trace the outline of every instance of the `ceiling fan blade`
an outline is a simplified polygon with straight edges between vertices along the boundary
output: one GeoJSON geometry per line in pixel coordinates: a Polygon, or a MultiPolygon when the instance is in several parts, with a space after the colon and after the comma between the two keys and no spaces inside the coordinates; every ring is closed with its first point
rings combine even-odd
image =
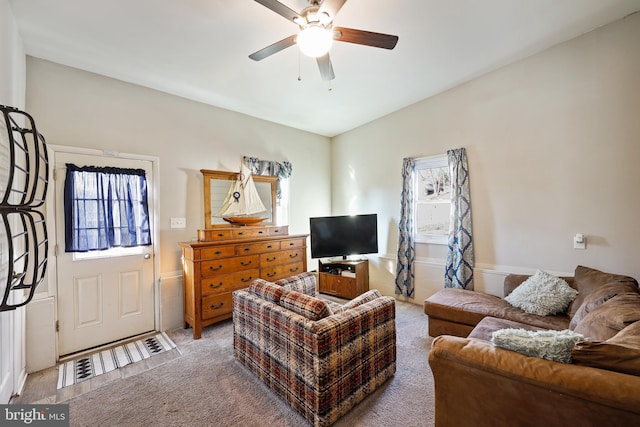
{"type": "Polygon", "coordinates": [[[278,14],[282,16],[290,21],[295,23],[294,18],[303,19],[303,17],[298,13],[294,11],[285,5],[275,0],[254,0],[259,3],[278,14]]]}
{"type": "Polygon", "coordinates": [[[346,1],[347,0],[324,0],[321,5],[318,11],[318,14],[327,13],[332,21],[336,15],[340,10],[346,1]]]}
{"type": "Polygon", "coordinates": [[[273,44],[255,52],[248,56],[255,61],[259,61],[282,50],[291,46],[295,44],[297,35],[292,35],[273,44]]]}
{"type": "Polygon", "coordinates": [[[330,58],[328,53],[320,57],[317,57],[316,59],[320,72],[321,76],[323,80],[334,80],[335,76],[330,58]]]}
{"type": "Polygon", "coordinates": [[[389,49],[393,49],[396,45],[398,41],[398,36],[372,32],[360,30],[341,27],[334,27],[334,39],[338,41],[346,42],[375,47],[389,49]]]}

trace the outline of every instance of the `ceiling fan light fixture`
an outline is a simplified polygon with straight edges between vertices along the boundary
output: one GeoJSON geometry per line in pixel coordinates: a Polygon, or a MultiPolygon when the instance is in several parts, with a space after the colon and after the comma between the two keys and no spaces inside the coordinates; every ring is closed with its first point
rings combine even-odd
{"type": "Polygon", "coordinates": [[[303,29],[297,36],[296,42],[300,50],[307,56],[315,58],[325,55],[329,51],[333,41],[333,33],[331,29],[327,29],[321,26],[310,26],[303,29]]]}

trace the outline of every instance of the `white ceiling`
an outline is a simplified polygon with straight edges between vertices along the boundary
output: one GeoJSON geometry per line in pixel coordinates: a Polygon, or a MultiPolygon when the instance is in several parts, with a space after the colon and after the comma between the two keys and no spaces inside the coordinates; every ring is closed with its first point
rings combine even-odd
{"type": "MultiPolygon", "coordinates": [[[[333,22],[339,26],[398,35],[399,41],[394,51],[344,43],[334,43],[330,53],[336,77],[331,83],[321,81],[315,60],[299,55],[297,47],[293,46],[259,62],[251,61],[247,55],[296,32],[297,26],[253,0],[9,0],[28,55],[89,71],[318,134],[335,136],[507,64],[640,10],[640,0],[348,0],[333,22]]],[[[300,11],[309,4],[305,0],[281,0],[289,8],[300,11]]]]}

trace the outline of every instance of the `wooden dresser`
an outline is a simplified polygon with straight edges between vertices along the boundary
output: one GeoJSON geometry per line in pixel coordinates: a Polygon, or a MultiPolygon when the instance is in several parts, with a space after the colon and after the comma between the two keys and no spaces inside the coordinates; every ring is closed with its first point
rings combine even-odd
{"type": "Polygon", "coordinates": [[[232,292],[246,287],[257,278],[273,281],[303,272],[307,270],[306,242],[308,235],[288,235],[288,226],[252,226],[242,227],[222,226],[199,231],[198,242],[183,242],[179,244],[182,250],[183,287],[184,295],[184,326],[193,328],[194,340],[201,337],[202,328],[232,316],[232,292]]]}

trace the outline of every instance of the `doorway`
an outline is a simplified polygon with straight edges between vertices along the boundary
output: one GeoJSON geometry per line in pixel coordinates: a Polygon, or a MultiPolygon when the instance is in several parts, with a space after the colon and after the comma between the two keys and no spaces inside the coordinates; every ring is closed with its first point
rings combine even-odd
{"type": "Polygon", "coordinates": [[[150,159],[107,156],[97,153],[55,151],[55,174],[56,262],[58,329],[58,355],[63,356],[118,341],[157,329],[157,291],[155,285],[156,266],[155,247],[157,233],[152,233],[151,245],[126,248],[117,248],[79,253],[75,252],[65,252],[64,192],[66,164],[71,163],[80,166],[113,167],[145,170],[149,213],[149,223],[153,229],[155,222],[154,165],[150,159]]]}

